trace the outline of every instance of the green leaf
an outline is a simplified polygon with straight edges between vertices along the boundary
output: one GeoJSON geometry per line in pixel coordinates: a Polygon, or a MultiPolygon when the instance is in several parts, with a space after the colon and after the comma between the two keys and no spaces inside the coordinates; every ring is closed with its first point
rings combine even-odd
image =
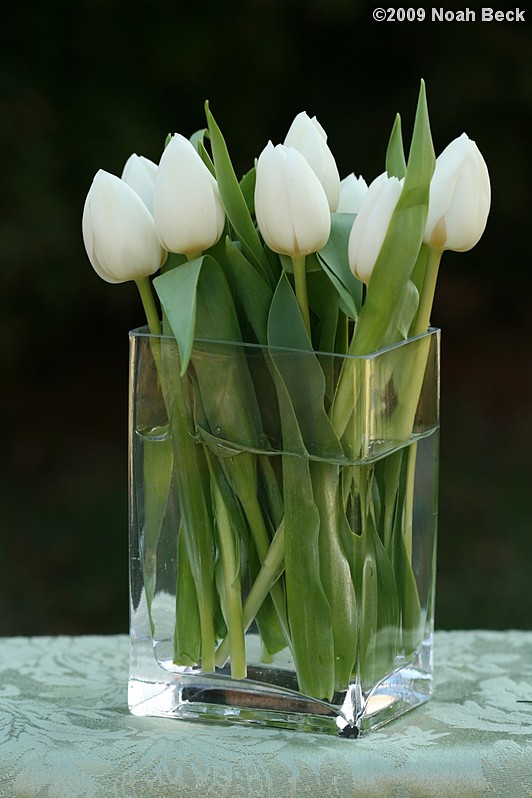
{"type": "MultiPolygon", "coordinates": [[[[328,352],[333,353],[334,349],[338,319],[338,311],[337,294],[333,286],[322,270],[307,275],[307,288],[310,308],[318,317],[320,321],[318,330],[319,336],[315,348],[321,352],[328,352]]],[[[326,360],[333,362],[333,356],[326,360]]]]}
{"type": "Polygon", "coordinates": [[[388,673],[393,666],[397,650],[399,623],[400,618],[396,584],[393,568],[377,532],[372,507],[367,511],[362,538],[361,592],[360,615],[360,668],[363,687],[372,685],[388,673]]]}
{"type": "Polygon", "coordinates": [[[354,320],[358,318],[362,302],[362,284],[352,273],[349,265],[348,254],[348,241],[355,217],[355,214],[333,213],[331,217],[331,233],[327,244],[318,254],[318,258],[325,272],[337,290],[342,305],[347,315],[354,320]]]}
{"type": "Polygon", "coordinates": [[[248,209],[250,214],[253,216],[255,211],[254,204],[254,196],[256,180],[256,168],[254,167],[244,175],[240,181],[240,187],[248,209]]]}
{"type": "Polygon", "coordinates": [[[198,285],[196,319],[196,336],[200,339],[207,339],[221,342],[218,348],[216,344],[198,345],[193,351],[193,364],[210,429],[212,433],[240,447],[263,450],[266,446],[259,409],[246,358],[246,352],[242,346],[239,325],[231,291],[223,271],[217,262],[206,257],[198,285]]]}
{"type": "MultiPolygon", "coordinates": [[[[303,320],[300,313],[295,295],[287,277],[284,273],[280,279],[272,301],[268,322],[268,342],[271,347],[270,354],[280,378],[286,387],[306,449],[310,454],[320,458],[333,458],[341,461],[345,460],[342,448],[324,408],[324,402],[326,386],[325,377],[307,334],[303,320]],[[296,353],[276,351],[277,347],[302,350],[296,353]]],[[[290,427],[286,425],[283,418],[283,438],[285,451],[297,451],[298,437],[290,427]]]]}
{"type": "Polygon", "coordinates": [[[174,634],[174,649],[173,660],[176,665],[191,666],[197,665],[201,658],[201,633],[200,618],[196,590],[184,541],[184,537],[180,529],[178,541],[177,576],[176,603],[176,616],[174,634]]]}
{"type": "Polygon", "coordinates": [[[386,346],[402,339],[407,339],[413,321],[415,317],[419,303],[419,294],[417,288],[411,280],[408,280],[397,299],[396,305],[388,327],[383,337],[381,346],[386,346]]]}
{"type": "Polygon", "coordinates": [[[181,265],[187,261],[186,255],[175,253],[168,253],[168,256],[165,262],[161,268],[161,274],[171,270],[181,265]]]}
{"type": "Polygon", "coordinates": [[[376,262],[368,288],[365,303],[358,322],[350,349],[350,354],[367,354],[377,350],[381,347],[397,302],[411,276],[420,251],[427,216],[430,184],[435,162],[426,102],[424,83],[422,82],[419,97],[413,136],[403,189],[391,219],[387,234],[376,262]]]}
{"type": "Polygon", "coordinates": [[[323,589],[321,580],[318,541],[320,518],[314,501],[308,459],[283,455],[283,475],[285,502],[285,570],[288,618],[292,637],[292,651],[296,668],[300,692],[331,701],[335,686],[334,644],[331,621],[331,610],[323,589]]]}
{"type": "Polygon", "coordinates": [[[209,170],[212,175],[216,177],[215,167],[210,156],[203,143],[203,141],[198,141],[198,152],[202,160],[209,170]]]}
{"type": "Polygon", "coordinates": [[[151,606],[156,586],[157,562],[157,549],[168,501],[173,468],[173,457],[172,448],[167,426],[151,429],[149,435],[142,435],[144,502],[144,513],[143,536],[144,540],[142,566],[143,578],[149,615],[153,626],[151,606]]]}
{"type": "Polygon", "coordinates": [[[181,374],[185,373],[190,357],[195,331],[197,286],[205,256],[203,256],[192,261],[181,265],[155,278],[153,284],[179,347],[181,362],[181,374]]]}
{"type": "Polygon", "coordinates": [[[217,262],[209,256],[203,256],[157,278],[154,283],[169,324],[178,344],[181,357],[181,373],[185,372],[192,354],[198,384],[211,432],[236,445],[260,449],[264,443],[259,410],[241,342],[240,329],[231,291],[223,271],[217,262]],[[205,344],[192,349],[194,338],[222,342],[214,357],[215,344],[205,344]]]}
{"type": "Polygon", "coordinates": [[[417,445],[413,444],[396,455],[401,458],[400,462],[401,466],[400,476],[397,482],[396,497],[390,496],[390,503],[394,503],[395,511],[392,538],[390,545],[391,559],[395,575],[401,616],[401,641],[403,648],[403,652],[407,657],[414,651],[421,641],[423,633],[423,624],[421,607],[418,589],[405,539],[405,514],[408,510],[407,485],[408,459],[416,457],[417,445]]]}
{"type": "Polygon", "coordinates": [[[205,109],[208,125],[219,192],[228,218],[247,255],[257,264],[271,284],[273,279],[268,261],[262,249],[262,244],[252,219],[249,209],[233,168],[225,141],[219,128],[206,103],[205,109]]]}
{"type": "Polygon", "coordinates": [[[232,241],[226,237],[225,244],[225,270],[233,293],[241,304],[256,336],[258,343],[267,344],[267,321],[273,293],[267,282],[232,241]]]}
{"type": "Polygon", "coordinates": [[[401,119],[399,114],[397,114],[394,123],[388,145],[386,156],[386,171],[389,177],[394,176],[401,180],[405,175],[406,169],[406,162],[404,154],[401,127],[401,119]]]}
{"type": "MultiPolygon", "coordinates": [[[[334,353],[338,326],[339,313],[336,290],[324,272],[324,270],[307,275],[307,285],[310,308],[319,318],[319,323],[314,334],[315,348],[321,353],[334,353]]],[[[326,380],[326,396],[329,401],[333,400],[335,385],[335,375],[337,360],[333,354],[329,356],[318,354],[318,358],[326,380]]]]}
{"type": "Polygon", "coordinates": [[[341,482],[337,466],[326,463],[311,462],[310,466],[314,499],[320,516],[318,542],[320,573],[323,589],[331,610],[331,623],[334,645],[335,679],[335,690],[345,690],[350,681],[355,662],[357,650],[357,603],[349,559],[344,548],[344,541],[350,539],[352,534],[342,505],[341,482]]]}
{"type": "Polygon", "coordinates": [[[183,538],[183,549],[186,553],[192,579],[195,587],[200,621],[202,666],[204,670],[214,670],[215,643],[214,630],[214,621],[217,604],[214,587],[214,542],[211,517],[205,491],[206,465],[202,450],[189,432],[192,425],[187,398],[187,378],[175,378],[175,374],[168,371],[170,364],[164,363],[167,370],[164,381],[167,388],[167,401],[171,409],[171,439],[175,458],[179,465],[175,470],[175,474],[180,502],[181,522],[180,534],[183,538]]]}

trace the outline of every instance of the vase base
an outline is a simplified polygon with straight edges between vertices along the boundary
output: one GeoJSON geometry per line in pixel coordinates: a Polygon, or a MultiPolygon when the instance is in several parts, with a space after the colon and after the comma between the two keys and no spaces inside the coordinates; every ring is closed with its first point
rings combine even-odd
{"type": "Polygon", "coordinates": [[[234,680],[222,669],[214,674],[182,668],[175,672],[159,671],[159,679],[131,677],[129,681],[129,709],[134,715],[168,717],[182,720],[262,726],[334,735],[353,739],[383,725],[430,699],[432,692],[431,641],[426,641],[418,650],[415,660],[401,665],[365,693],[358,683],[353,683],[346,692],[336,694],[330,703],[305,696],[288,687],[294,679],[293,674],[282,669],[249,669],[248,678],[241,681],[234,680]],[[267,681],[256,681],[257,677],[263,677],[267,671],[267,681]]]}

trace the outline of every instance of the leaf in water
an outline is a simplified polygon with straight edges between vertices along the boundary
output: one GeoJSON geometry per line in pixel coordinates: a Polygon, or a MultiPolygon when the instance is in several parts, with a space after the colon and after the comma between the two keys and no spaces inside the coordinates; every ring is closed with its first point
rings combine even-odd
{"type": "Polygon", "coordinates": [[[331,621],[331,610],[322,586],[320,568],[318,540],[320,520],[318,511],[314,501],[308,459],[289,455],[283,455],[283,473],[285,504],[285,570],[288,618],[292,637],[292,651],[296,667],[300,692],[327,700],[332,698],[335,686],[334,642],[331,621]]]}
{"type": "Polygon", "coordinates": [[[180,529],[178,540],[177,582],[176,593],[176,617],[174,633],[174,651],[173,660],[176,665],[189,666],[196,665],[201,659],[201,633],[200,618],[196,590],[184,541],[184,537],[180,529]]]}
{"type": "Polygon", "coordinates": [[[167,426],[150,430],[148,434],[142,434],[144,502],[144,511],[142,564],[143,578],[150,619],[153,625],[151,613],[151,605],[155,593],[157,568],[157,548],[168,502],[173,468],[173,454],[167,426]]]}
{"type": "Polygon", "coordinates": [[[360,656],[362,682],[367,685],[373,684],[389,672],[393,665],[397,651],[399,620],[399,607],[394,572],[390,561],[377,532],[371,511],[366,517],[362,540],[362,600],[360,611],[361,645],[360,656]]]}
{"type": "Polygon", "coordinates": [[[331,622],[334,645],[335,671],[335,690],[344,690],[349,682],[354,668],[357,650],[357,604],[349,558],[344,548],[344,542],[351,539],[352,535],[342,504],[341,479],[339,468],[333,464],[311,462],[310,467],[314,499],[320,517],[318,542],[320,574],[323,589],[331,610],[331,622]]]}

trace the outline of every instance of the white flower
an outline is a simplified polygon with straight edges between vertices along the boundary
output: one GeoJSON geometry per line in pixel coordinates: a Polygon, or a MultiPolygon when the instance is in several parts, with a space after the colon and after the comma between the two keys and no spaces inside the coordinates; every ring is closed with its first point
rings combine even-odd
{"type": "Polygon", "coordinates": [[[368,190],[367,184],[365,180],[362,176],[356,178],[353,172],[340,181],[340,197],[336,212],[341,213],[351,213],[358,214],[359,210],[368,190]]]}
{"type": "Polygon", "coordinates": [[[490,207],[491,195],[490,181],[487,166],[476,144],[464,133],[450,143],[437,159],[434,173],[431,181],[428,217],[423,241],[435,248],[460,251],[468,251],[478,242],[485,228],[490,207]]]}
{"type": "Polygon", "coordinates": [[[294,148],[283,145],[273,146],[270,141],[259,157],[256,169],[255,208],[258,225],[266,244],[277,253],[293,256],[301,256],[320,250],[326,243],[329,237],[331,224],[329,206],[324,189],[304,156],[294,148]]]}
{"type": "Polygon", "coordinates": [[[171,252],[187,254],[195,254],[211,247],[219,240],[224,228],[225,216],[216,181],[191,143],[179,134],[174,134],[164,151],[160,161],[155,182],[154,213],[155,226],[162,245],[171,252]]]}
{"type": "Polygon", "coordinates": [[[402,190],[403,181],[383,173],[371,183],[352,228],[349,240],[348,253],[350,268],[354,275],[364,283],[369,283],[374,267],[386,235],[391,218],[402,190]]]}
{"type": "Polygon", "coordinates": [[[166,254],[161,247],[155,231],[153,217],[137,193],[121,179],[100,169],[94,179],[85,202],[82,220],[83,238],[88,257],[94,269],[101,278],[111,283],[118,283],[130,280],[138,280],[155,273],[164,261],[166,254]]]}
{"type": "Polygon", "coordinates": [[[132,187],[141,198],[149,210],[153,215],[153,206],[155,179],[157,172],[157,165],[149,159],[133,153],[126,162],[121,176],[122,180],[132,187]]]}
{"type": "Polygon", "coordinates": [[[285,138],[284,144],[296,149],[305,157],[324,188],[328,201],[330,210],[334,212],[337,208],[340,190],[340,178],[334,157],[327,143],[327,135],[315,116],[311,119],[306,112],[301,112],[294,119],[285,138]]]}

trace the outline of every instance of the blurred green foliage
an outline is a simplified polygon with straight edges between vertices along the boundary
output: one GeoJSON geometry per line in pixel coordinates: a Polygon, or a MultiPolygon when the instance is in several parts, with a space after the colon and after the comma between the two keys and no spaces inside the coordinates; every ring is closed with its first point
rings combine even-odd
{"type": "Polygon", "coordinates": [[[151,3],[57,0],[44,4],[30,1],[12,8],[0,57],[0,125],[1,167],[0,257],[1,283],[0,346],[2,437],[0,588],[0,634],[124,632],[127,628],[127,330],[143,321],[134,285],[110,286],[98,280],[85,257],[79,228],[84,197],[98,167],[119,174],[131,151],[158,160],[167,132],[191,133],[204,125],[203,102],[207,98],[228,142],[238,174],[245,172],[268,140],[281,141],[294,115],[302,109],[316,115],[326,129],[342,175],[362,172],[368,181],[383,170],[385,148],[396,110],[401,112],[408,142],[420,77],[426,78],[436,153],[463,131],[476,140],[490,168],[493,193],[492,213],[482,242],[469,254],[444,256],[433,319],[443,330],[441,510],[437,621],[439,627],[530,627],[532,540],[529,463],[532,441],[532,416],[529,221],[532,72],[530,23],[375,23],[371,18],[372,4],[350,0],[233,0],[193,4],[156,0],[151,3]]]}

